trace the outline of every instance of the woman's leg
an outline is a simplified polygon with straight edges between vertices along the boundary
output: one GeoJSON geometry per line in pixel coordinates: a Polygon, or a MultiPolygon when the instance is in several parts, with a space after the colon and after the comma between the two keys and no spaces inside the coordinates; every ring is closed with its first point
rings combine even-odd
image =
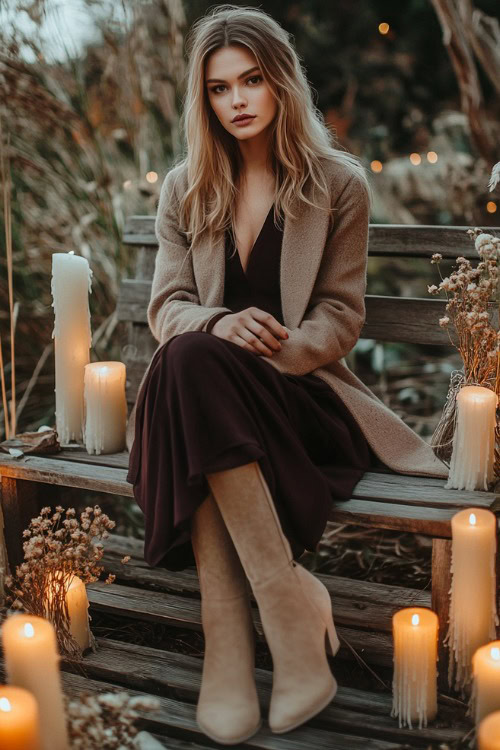
{"type": "Polygon", "coordinates": [[[273,686],[269,715],[269,724],[273,732],[280,733],[293,729],[311,718],[328,705],[336,693],[337,683],[331,672],[325,650],[327,636],[330,644],[329,652],[335,654],[339,646],[334,626],[329,593],[320,581],[293,560],[290,544],[283,532],[269,488],[257,462],[252,462],[232,469],[207,474],[207,479],[251,586],[258,605],[266,638],[273,658],[273,686]]]}
{"type": "Polygon", "coordinates": [[[222,744],[235,744],[244,741],[257,732],[262,723],[254,673],[255,659],[255,636],[250,606],[248,581],[214,498],[210,492],[191,519],[191,538],[200,583],[202,624],[205,638],[205,650],[201,685],[197,708],[197,723],[209,737],[222,744]]]}

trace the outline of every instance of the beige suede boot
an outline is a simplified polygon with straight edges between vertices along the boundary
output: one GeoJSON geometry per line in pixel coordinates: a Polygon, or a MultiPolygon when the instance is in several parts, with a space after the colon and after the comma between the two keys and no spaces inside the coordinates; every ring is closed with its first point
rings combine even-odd
{"type": "Polygon", "coordinates": [[[200,582],[202,623],[205,640],[205,650],[201,683],[196,716],[198,725],[207,736],[222,744],[237,744],[253,736],[262,725],[260,706],[255,681],[255,634],[251,612],[248,582],[229,534],[211,492],[193,516],[191,524],[191,539],[200,582]]]}
{"type": "Polygon", "coordinates": [[[330,596],[325,586],[307,570],[294,561],[290,545],[283,531],[270,491],[257,461],[236,468],[207,475],[207,479],[250,583],[259,608],[264,631],[273,659],[273,685],[268,719],[271,730],[276,733],[288,732],[307,721],[326,707],[336,694],[337,684],[329,665],[326,653],[335,654],[340,647],[333,620],[330,596]]]}

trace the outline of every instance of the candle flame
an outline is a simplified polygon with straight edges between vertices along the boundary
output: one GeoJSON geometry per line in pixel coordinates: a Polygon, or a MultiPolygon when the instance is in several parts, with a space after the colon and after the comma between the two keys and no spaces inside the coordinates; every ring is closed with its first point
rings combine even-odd
{"type": "Polygon", "coordinates": [[[500,648],[496,647],[492,647],[494,648],[491,648],[491,655],[492,659],[496,660],[496,661],[500,660],[500,648]]]}
{"type": "Polygon", "coordinates": [[[12,710],[11,704],[7,697],[1,697],[0,700],[0,710],[6,712],[8,712],[12,710]]]}
{"type": "Polygon", "coordinates": [[[24,626],[24,633],[25,637],[31,638],[34,636],[34,632],[35,632],[32,624],[27,622],[24,626]]]}
{"type": "Polygon", "coordinates": [[[469,517],[469,521],[470,525],[476,525],[477,521],[476,516],[474,513],[471,513],[469,517]]]}
{"type": "Polygon", "coordinates": [[[74,254],[74,251],[69,251],[68,254],[74,254]]]}
{"type": "Polygon", "coordinates": [[[419,616],[418,614],[414,614],[413,616],[412,614],[412,625],[416,626],[419,625],[419,616]]]}

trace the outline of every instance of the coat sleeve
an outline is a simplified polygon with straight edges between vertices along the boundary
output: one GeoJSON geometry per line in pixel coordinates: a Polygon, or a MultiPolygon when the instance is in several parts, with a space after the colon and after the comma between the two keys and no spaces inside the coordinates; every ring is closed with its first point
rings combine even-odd
{"type": "Polygon", "coordinates": [[[179,203],[175,189],[175,168],[166,175],[161,188],[158,209],[155,224],[155,232],[159,247],[156,255],[150,300],[147,311],[147,319],[153,335],[161,345],[174,336],[189,331],[204,331],[211,319],[223,312],[232,313],[228,307],[207,307],[200,304],[192,263],[192,257],[186,237],[179,229],[179,203]]]}
{"type": "Polygon", "coordinates": [[[370,205],[368,192],[359,177],[352,175],[336,202],[332,229],[328,235],[318,273],[308,307],[301,323],[296,329],[288,330],[289,338],[281,341],[281,350],[264,359],[282,373],[297,375],[307,374],[318,368],[343,358],[354,346],[358,339],[365,320],[365,303],[370,205]]]}

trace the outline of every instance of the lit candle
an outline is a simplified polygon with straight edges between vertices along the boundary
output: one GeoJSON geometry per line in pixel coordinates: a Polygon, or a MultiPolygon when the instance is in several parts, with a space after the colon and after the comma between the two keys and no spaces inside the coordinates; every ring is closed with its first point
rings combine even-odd
{"type": "Polygon", "coordinates": [[[445,641],[451,649],[448,678],[451,687],[454,671],[456,674],[455,689],[463,688],[472,679],[472,656],[476,650],[496,637],[496,626],[498,622],[496,607],[496,572],[495,568],[497,520],[494,514],[488,510],[477,508],[471,508],[455,513],[451,521],[452,535],[452,582],[448,632],[445,641]]]}
{"type": "Polygon", "coordinates": [[[41,750],[41,746],[38,703],[33,695],[28,691],[19,687],[0,685],[0,749],[5,750],[41,750]]]}
{"type": "Polygon", "coordinates": [[[480,723],[478,731],[478,750],[500,750],[500,711],[495,711],[485,717],[480,723]]]}
{"type": "Polygon", "coordinates": [[[126,367],[123,362],[98,362],[86,365],[84,378],[85,386],[85,444],[88,454],[115,453],[125,449],[127,410],[125,391],[126,367]]]}
{"type": "Polygon", "coordinates": [[[89,350],[91,346],[91,331],[88,295],[91,290],[92,272],[86,259],[70,253],[52,253],[52,291],[55,322],[53,333],[55,353],[56,428],[60,443],[64,445],[72,441],[81,442],[83,434],[84,410],[84,367],[89,361],[89,350]]]}
{"type": "Polygon", "coordinates": [[[14,614],[5,620],[1,628],[5,664],[8,682],[12,685],[24,688],[33,694],[38,703],[39,709],[42,746],[43,750],[70,750],[66,724],[65,711],[59,668],[59,658],[55,630],[51,623],[40,617],[22,614],[14,614]]]}
{"type": "Polygon", "coordinates": [[[494,457],[496,414],[497,397],[495,392],[486,387],[476,386],[463,386],[457,396],[457,421],[453,439],[453,447],[448,480],[445,487],[449,488],[473,490],[488,490],[488,486],[494,479],[494,457]]]}
{"type": "MultiPolygon", "coordinates": [[[[70,621],[70,632],[77,642],[83,652],[91,646],[91,637],[88,613],[89,604],[85,585],[81,579],[75,575],[70,578],[66,577],[64,583],[66,591],[66,599],[70,621]]],[[[45,615],[50,620],[50,604],[55,593],[61,585],[61,579],[50,575],[46,593],[45,615]]]]}
{"type": "Polygon", "coordinates": [[[472,701],[475,708],[475,721],[477,727],[483,718],[494,711],[500,710],[500,641],[493,641],[476,650],[472,659],[474,681],[473,686],[472,701]]]}
{"type": "Polygon", "coordinates": [[[393,705],[391,715],[399,717],[399,727],[405,724],[412,728],[412,721],[418,721],[420,729],[437,715],[437,670],[438,616],[430,609],[414,607],[400,610],[393,617],[394,664],[393,687],[393,705]]]}

